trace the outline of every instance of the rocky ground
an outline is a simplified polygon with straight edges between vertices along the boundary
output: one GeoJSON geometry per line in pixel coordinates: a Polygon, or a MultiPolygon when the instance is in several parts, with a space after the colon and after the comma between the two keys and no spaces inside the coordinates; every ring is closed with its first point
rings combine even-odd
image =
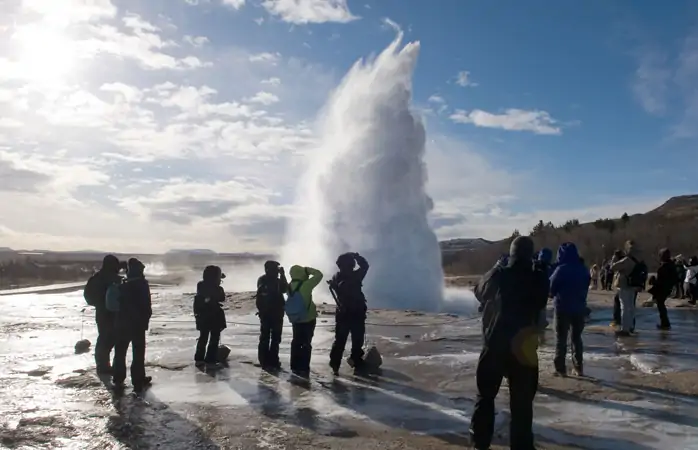
{"type": "MultiPolygon", "coordinates": [[[[72,346],[80,337],[83,302],[79,291],[0,296],[0,362],[0,448],[93,449],[309,449],[432,449],[467,448],[467,431],[474,398],[474,372],[480,343],[478,318],[466,315],[421,313],[413,311],[370,311],[368,335],[384,356],[383,374],[367,377],[354,376],[346,366],[336,379],[327,366],[327,355],[332,342],[332,308],[323,304],[314,342],[313,374],[309,383],[296,379],[286,372],[271,375],[255,367],[257,326],[249,293],[231,295],[228,309],[229,326],[222,339],[232,350],[228,368],[213,372],[197,371],[191,360],[196,333],[190,318],[191,295],[174,288],[161,287],[154,293],[155,313],[149,335],[148,368],[156,383],[143,396],[112,394],[108,381],[95,377],[91,354],[75,355],[72,346]]],[[[698,313],[677,301],[670,311],[675,330],[667,333],[655,330],[656,310],[643,308],[638,311],[638,336],[617,341],[609,327],[611,295],[591,292],[592,319],[585,332],[587,377],[553,378],[551,365],[553,337],[549,329],[540,350],[541,386],[536,402],[535,431],[539,449],[698,449],[698,359],[696,339],[698,313]]],[[[506,386],[498,399],[496,448],[506,448],[508,419],[506,386]]],[[[85,316],[84,336],[94,342],[95,334],[90,316],[85,316]]],[[[290,330],[286,328],[281,354],[287,366],[290,330]]]]}

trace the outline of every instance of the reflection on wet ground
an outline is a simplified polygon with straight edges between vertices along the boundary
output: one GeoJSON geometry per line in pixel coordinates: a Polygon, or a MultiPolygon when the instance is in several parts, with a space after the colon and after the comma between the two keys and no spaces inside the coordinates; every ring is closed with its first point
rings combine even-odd
{"type": "MultiPolygon", "coordinates": [[[[228,367],[209,372],[196,369],[191,362],[196,334],[189,315],[191,298],[164,289],[154,294],[154,316],[148,343],[148,369],[156,383],[140,398],[128,392],[117,397],[107,388],[110,382],[94,377],[92,354],[74,355],[73,346],[85,321],[84,336],[94,342],[95,334],[91,312],[81,315],[84,303],[80,292],[5,296],[0,299],[3,315],[0,319],[0,397],[0,448],[161,448],[174,449],[279,448],[383,448],[388,440],[396,448],[441,448],[464,444],[473,404],[474,373],[480,342],[477,318],[384,311],[370,314],[368,337],[384,353],[384,372],[371,376],[354,376],[343,366],[341,378],[331,377],[326,358],[333,338],[331,317],[322,315],[315,337],[311,381],[299,380],[287,372],[269,373],[256,368],[257,319],[249,311],[249,296],[234,297],[223,341],[232,351],[228,367]]],[[[696,356],[697,316],[693,310],[671,310],[672,333],[656,331],[654,310],[638,310],[638,337],[617,341],[609,330],[610,310],[596,310],[585,334],[587,375],[593,382],[614,389],[619,397],[601,400],[573,390],[542,385],[536,404],[536,435],[544,442],[594,449],[636,449],[665,448],[698,449],[698,399],[660,390],[643,390],[622,383],[627,372],[665,373],[698,369],[696,356]]],[[[504,388],[497,417],[497,442],[506,442],[508,418],[504,388]]],[[[542,364],[551,364],[553,337],[548,329],[546,342],[540,350],[542,364]]],[[[285,330],[281,361],[288,362],[290,330],[285,330]]]]}

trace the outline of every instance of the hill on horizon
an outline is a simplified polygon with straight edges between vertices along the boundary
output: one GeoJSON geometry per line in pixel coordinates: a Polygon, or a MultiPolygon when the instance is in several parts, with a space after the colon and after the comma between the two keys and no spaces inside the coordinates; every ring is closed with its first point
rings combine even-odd
{"type": "MultiPolygon", "coordinates": [[[[605,260],[610,258],[616,249],[622,249],[625,242],[630,239],[634,240],[640,250],[640,254],[651,270],[657,267],[658,253],[661,248],[669,248],[674,256],[680,254],[686,257],[698,254],[698,195],[685,195],[671,198],[657,208],[642,214],[628,215],[619,211],[619,218],[599,219],[593,222],[581,223],[572,217],[563,225],[556,226],[549,222],[540,221],[530,232],[522,230],[521,234],[529,234],[533,239],[538,249],[547,247],[554,250],[564,242],[575,242],[587,265],[600,264],[605,260]]],[[[515,229],[510,237],[474,248],[442,253],[442,259],[446,274],[454,275],[473,275],[483,273],[490,269],[500,255],[508,252],[510,242],[517,234],[515,229]]]]}

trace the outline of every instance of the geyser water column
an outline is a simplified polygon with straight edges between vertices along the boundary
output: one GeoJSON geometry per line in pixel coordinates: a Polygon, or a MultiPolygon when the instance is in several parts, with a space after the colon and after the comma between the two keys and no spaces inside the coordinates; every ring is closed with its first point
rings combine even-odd
{"type": "Polygon", "coordinates": [[[425,148],[425,129],[420,116],[411,108],[412,78],[420,47],[416,42],[402,46],[402,32],[376,59],[367,62],[357,61],[330,98],[319,118],[320,145],[310,158],[307,171],[300,183],[296,207],[297,216],[291,222],[282,259],[286,264],[298,263],[314,265],[329,274],[337,269],[334,262],[339,254],[346,251],[358,251],[370,261],[371,268],[363,288],[372,307],[411,309],[438,311],[443,301],[443,274],[438,241],[426,218],[433,205],[425,190],[427,171],[424,160],[425,148]]]}

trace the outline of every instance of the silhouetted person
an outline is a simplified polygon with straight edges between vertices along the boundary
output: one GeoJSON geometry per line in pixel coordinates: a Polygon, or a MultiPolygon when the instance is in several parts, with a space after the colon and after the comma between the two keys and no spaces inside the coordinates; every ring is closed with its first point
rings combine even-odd
{"type": "Polygon", "coordinates": [[[100,270],[90,277],[84,289],[84,297],[88,305],[95,306],[95,317],[98,333],[94,352],[97,374],[111,374],[112,369],[110,363],[110,354],[114,347],[115,343],[114,329],[115,321],[115,315],[106,309],[106,292],[110,285],[121,282],[121,278],[119,275],[120,267],[120,263],[117,257],[111,254],[105,256],[100,270]]]}
{"type": "Polygon", "coordinates": [[[196,323],[196,327],[200,334],[197,344],[195,356],[196,365],[201,366],[205,364],[216,366],[218,362],[218,349],[221,332],[227,327],[225,313],[222,308],[222,303],[226,301],[224,289],[220,286],[225,276],[218,266],[208,265],[203,272],[203,280],[197,283],[197,291],[194,301],[194,312],[196,323]]]}
{"type": "Polygon", "coordinates": [[[652,296],[657,306],[660,321],[656,328],[666,330],[672,329],[668,316],[666,302],[675,286],[678,278],[678,274],[669,249],[661,249],[659,255],[660,261],[660,265],[658,269],[654,283],[648,291],[652,296]]]}
{"type": "Polygon", "coordinates": [[[293,335],[291,345],[290,365],[293,373],[299,376],[308,378],[310,372],[310,365],[312,353],[312,341],[316,325],[317,311],[312,298],[312,290],[322,281],[323,275],[318,269],[293,265],[290,270],[291,281],[289,287],[288,298],[286,306],[286,311],[293,328],[293,335]]]}
{"type": "Polygon", "coordinates": [[[265,274],[258,278],[257,285],[256,304],[260,321],[260,337],[258,349],[258,359],[261,366],[268,369],[280,369],[279,348],[282,336],[285,310],[285,302],[284,295],[288,289],[288,282],[283,268],[275,261],[267,261],[264,265],[265,274]]]}
{"type": "MultiPolygon", "coordinates": [[[[547,248],[542,248],[538,253],[536,261],[537,268],[543,271],[549,279],[552,274],[554,270],[553,263],[553,254],[551,250],[547,248]]],[[[538,322],[539,328],[542,332],[547,328],[549,324],[547,318],[547,314],[546,307],[544,307],[539,314],[538,322]]]]}
{"type": "Polygon", "coordinates": [[[541,309],[546,305],[550,285],[546,274],[533,265],[533,241],[528,237],[516,237],[510,247],[510,257],[507,266],[496,266],[483,276],[475,292],[476,298],[484,305],[482,318],[484,342],[477,369],[476,378],[478,394],[471,422],[470,433],[475,449],[489,449],[494,430],[495,412],[495,401],[504,375],[509,379],[511,421],[510,426],[510,448],[517,450],[534,450],[532,427],[533,413],[533,402],[538,386],[538,369],[537,348],[538,340],[537,319],[541,309]]]}
{"type": "Polygon", "coordinates": [[[585,323],[588,291],[590,282],[590,274],[580,259],[575,244],[568,242],[559,246],[557,257],[557,266],[550,280],[550,296],[554,298],[554,304],[555,310],[554,323],[556,339],[556,348],[554,362],[556,374],[566,376],[566,360],[568,336],[571,329],[572,355],[574,369],[577,375],[583,375],[583,349],[582,334],[585,323]]]}
{"type": "Polygon", "coordinates": [[[126,357],[129,345],[132,349],[132,359],[130,371],[131,379],[134,391],[139,392],[151,384],[152,378],[145,374],[146,333],[152,313],[151,294],[148,282],[144,274],[145,265],[135,257],[128,260],[127,278],[120,288],[119,310],[116,314],[115,332],[117,337],[114,354],[113,366],[113,381],[115,386],[122,388],[126,377],[126,357]]]}
{"type": "Polygon", "coordinates": [[[675,261],[675,265],[677,272],[678,279],[675,290],[674,299],[684,299],[686,296],[686,292],[684,288],[684,282],[686,274],[686,264],[682,256],[677,256],[675,261]]]}
{"type": "Polygon", "coordinates": [[[363,358],[364,354],[363,348],[367,307],[366,299],[362,289],[362,283],[369,269],[369,265],[366,259],[357,253],[346,253],[339,256],[336,262],[339,270],[328,283],[330,289],[337,304],[335,315],[335,338],[330,355],[330,366],[335,374],[338,374],[348,337],[351,332],[352,342],[350,359],[354,369],[361,370],[364,366],[363,358]]]}

